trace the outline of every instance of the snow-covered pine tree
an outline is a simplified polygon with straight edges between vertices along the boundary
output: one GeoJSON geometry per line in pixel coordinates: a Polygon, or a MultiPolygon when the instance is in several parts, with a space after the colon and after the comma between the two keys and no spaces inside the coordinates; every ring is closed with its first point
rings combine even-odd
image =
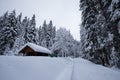
{"type": "Polygon", "coordinates": [[[46,40],[46,44],[47,48],[50,48],[51,44],[50,45],[50,41],[52,34],[51,36],[52,32],[51,34],[52,28],[52,21],[49,21],[51,22],[47,25],[46,30],[46,36],[45,34],[46,40]]]}
{"type": "Polygon", "coordinates": [[[41,44],[42,40],[42,29],[41,25],[38,29],[38,45],[41,45],[42,43],[41,44]]]}
{"type": "Polygon", "coordinates": [[[52,48],[53,40],[55,38],[54,34],[55,36],[55,31],[54,33],[55,29],[53,26],[53,24],[51,20],[49,24],[48,23],[47,36],[47,41],[48,47],[50,50],[51,46],[52,48]]]}
{"type": "Polygon", "coordinates": [[[82,53],[83,52],[85,56],[84,57],[88,59],[89,59],[94,55],[94,51],[96,43],[97,37],[95,31],[96,30],[94,26],[94,22],[95,23],[97,18],[96,17],[97,12],[95,6],[95,2],[94,4],[93,0],[92,1],[90,0],[80,0],[80,5],[82,12],[82,21],[83,19],[82,23],[81,27],[82,25],[81,32],[82,30],[81,34],[82,32],[81,37],[82,43],[81,41],[82,45],[82,51],[83,49],[82,53]]]}
{"type": "Polygon", "coordinates": [[[0,18],[0,55],[3,55],[3,53],[6,47],[7,42],[4,40],[6,40],[6,36],[5,38],[3,32],[5,31],[3,31],[6,26],[7,26],[8,22],[7,19],[8,21],[8,12],[7,12],[2,16],[0,18]]]}
{"type": "Polygon", "coordinates": [[[47,47],[47,27],[46,20],[44,20],[44,23],[43,23],[41,35],[42,35],[41,38],[42,40],[41,45],[45,47],[47,47]]]}
{"type": "Polygon", "coordinates": [[[110,58],[115,59],[116,57],[116,60],[113,60],[113,62],[116,66],[120,68],[120,0],[112,0],[111,3],[110,8],[109,6],[108,10],[110,14],[110,21],[109,26],[111,34],[113,34],[113,46],[111,52],[114,52],[110,54],[114,55],[113,54],[115,55],[110,58]]]}
{"type": "Polygon", "coordinates": [[[55,33],[56,35],[56,30],[55,25],[54,27],[52,21],[50,21],[48,25],[46,22],[46,20],[45,20],[42,27],[40,26],[38,30],[38,34],[39,38],[38,37],[39,45],[49,48],[50,50],[52,46],[52,44],[54,43],[55,33]]]}
{"type": "Polygon", "coordinates": [[[29,22],[29,21],[27,17],[25,17],[22,22],[22,27],[24,27],[20,29],[22,29],[22,34],[20,35],[24,38],[23,39],[24,44],[28,42],[27,36],[28,32],[28,28],[27,30],[29,22]]]}
{"type": "Polygon", "coordinates": [[[80,29],[80,46],[81,50],[80,53],[82,54],[81,57],[85,57],[87,55],[83,52],[85,52],[85,47],[87,40],[87,34],[85,29],[81,24],[80,29]]]}
{"type": "MultiPolygon", "coordinates": [[[[99,6],[96,6],[96,8],[99,12],[96,23],[95,27],[96,25],[97,29],[98,34],[97,32],[98,35],[97,35],[99,39],[97,40],[101,41],[100,40],[102,41],[98,44],[101,45],[99,51],[100,51],[99,55],[101,52],[101,56],[102,64],[104,65],[108,65],[108,67],[111,63],[110,62],[112,58],[110,56],[112,53],[113,47],[118,46],[120,46],[119,42],[120,40],[118,37],[120,37],[120,35],[118,33],[118,29],[116,25],[114,25],[117,21],[113,20],[112,22],[111,20],[112,18],[111,17],[113,14],[114,13],[116,14],[117,12],[117,16],[116,16],[118,19],[118,23],[119,21],[119,20],[118,12],[112,11],[112,8],[114,4],[115,6],[120,3],[120,1],[116,0],[118,1],[110,0],[105,0],[107,1],[102,0],[98,2],[99,6]],[[116,43],[117,41],[117,44],[114,44],[114,42],[116,43]],[[115,5],[114,3],[115,1],[115,5]],[[115,38],[116,36],[116,40],[115,38]],[[100,34],[101,33],[103,34],[100,34]]],[[[119,11],[118,8],[113,7],[116,9],[119,11]]],[[[118,51],[120,47],[115,48],[118,49],[118,51]]],[[[119,50],[118,52],[119,55],[119,50]]],[[[116,50],[115,52],[117,52],[116,50]]]]}
{"type": "MultiPolygon", "coordinates": [[[[110,62],[112,58],[109,56],[113,53],[111,52],[116,52],[118,56],[119,52],[120,44],[119,45],[120,39],[119,40],[120,35],[119,32],[118,25],[120,21],[119,14],[119,9],[120,9],[119,5],[120,1],[118,0],[96,0],[80,0],[80,5],[82,12],[82,20],[83,18],[81,30],[85,30],[83,34],[82,32],[81,39],[82,40],[81,42],[83,47],[82,48],[83,51],[82,51],[87,59],[93,59],[92,61],[96,63],[99,63],[107,66],[111,64],[110,62]],[[115,51],[111,51],[113,50],[113,46],[115,51]],[[87,36],[84,36],[85,35],[87,36]]],[[[118,61],[119,63],[119,60],[118,61]]]]}
{"type": "Polygon", "coordinates": [[[55,39],[56,33],[56,27],[54,26],[52,30],[52,34],[53,44],[55,42],[54,37],[55,39]]]}
{"type": "Polygon", "coordinates": [[[13,46],[11,51],[12,53],[12,55],[17,55],[18,53],[18,49],[19,51],[20,47],[24,45],[23,35],[25,30],[23,28],[21,20],[22,16],[22,13],[20,13],[17,18],[17,25],[16,29],[18,34],[16,38],[13,46]]]}
{"type": "Polygon", "coordinates": [[[16,36],[20,36],[21,34],[22,29],[20,28],[22,28],[21,24],[22,24],[21,20],[22,22],[21,17],[22,19],[22,13],[20,13],[17,17],[17,27],[16,27],[18,35],[16,36]]]}
{"type": "Polygon", "coordinates": [[[1,34],[2,37],[1,38],[3,42],[4,43],[2,43],[5,47],[6,45],[5,50],[4,54],[6,55],[10,55],[8,54],[9,52],[9,51],[10,49],[11,51],[12,46],[13,47],[15,39],[17,35],[16,25],[17,23],[16,15],[15,10],[11,12],[6,19],[5,24],[4,22],[5,25],[3,29],[2,30],[2,36],[1,34]],[[7,47],[8,45],[9,49],[9,50],[8,49],[7,51],[8,48],[7,47]]]}
{"type": "Polygon", "coordinates": [[[27,31],[29,33],[26,34],[27,38],[27,40],[28,42],[37,43],[36,34],[36,27],[35,29],[36,25],[35,16],[34,14],[31,20],[30,20],[28,24],[27,31]]]}
{"type": "Polygon", "coordinates": [[[118,64],[119,58],[116,51],[114,47],[113,46],[110,56],[111,60],[110,61],[110,66],[113,66],[118,67],[118,64]]]}

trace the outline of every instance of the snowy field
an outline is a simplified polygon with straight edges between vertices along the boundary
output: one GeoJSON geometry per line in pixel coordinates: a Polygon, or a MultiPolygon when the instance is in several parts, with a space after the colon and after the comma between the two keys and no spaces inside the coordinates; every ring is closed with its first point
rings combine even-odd
{"type": "Polygon", "coordinates": [[[120,72],[98,65],[95,64],[86,60],[80,58],[74,59],[66,58],[59,58],[41,57],[27,57],[5,56],[0,56],[0,80],[120,80],[120,72]]]}

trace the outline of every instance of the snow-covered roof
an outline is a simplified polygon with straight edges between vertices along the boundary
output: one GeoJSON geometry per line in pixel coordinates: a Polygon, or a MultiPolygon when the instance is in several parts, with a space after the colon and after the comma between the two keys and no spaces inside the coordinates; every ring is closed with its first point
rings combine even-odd
{"type": "Polygon", "coordinates": [[[47,53],[51,54],[52,52],[48,49],[44,47],[37,45],[33,43],[28,43],[24,45],[19,51],[19,52],[24,48],[27,46],[28,46],[34,50],[34,51],[39,52],[47,53]]]}

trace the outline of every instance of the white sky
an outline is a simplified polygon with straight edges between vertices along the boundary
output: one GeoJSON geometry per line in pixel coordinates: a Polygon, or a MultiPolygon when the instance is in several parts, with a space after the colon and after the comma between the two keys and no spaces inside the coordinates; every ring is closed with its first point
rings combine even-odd
{"type": "Polygon", "coordinates": [[[55,25],[58,30],[61,27],[63,27],[67,29],[68,30],[70,30],[73,36],[76,40],[80,40],[80,36],[79,31],[80,27],[79,26],[81,21],[81,17],[79,9],[79,0],[0,0],[0,15],[2,15],[8,10],[10,12],[15,9],[18,15],[21,11],[23,13],[23,17],[26,16],[28,16],[30,19],[34,13],[36,16],[37,27],[43,24],[43,21],[46,20],[48,24],[49,20],[52,20],[54,25],[55,25]]]}

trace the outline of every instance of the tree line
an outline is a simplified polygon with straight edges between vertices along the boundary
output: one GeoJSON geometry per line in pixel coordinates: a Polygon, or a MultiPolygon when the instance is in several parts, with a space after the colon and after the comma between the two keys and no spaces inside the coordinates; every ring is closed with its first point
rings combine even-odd
{"type": "Polygon", "coordinates": [[[82,12],[82,17],[81,32],[80,30],[81,36],[81,47],[83,55],[83,57],[95,63],[104,65],[105,66],[115,66],[120,68],[120,0],[80,0],[80,9],[82,12]]]}
{"type": "Polygon", "coordinates": [[[22,19],[22,13],[21,13],[18,15],[17,16],[15,10],[13,10],[13,11],[9,13],[8,10],[4,15],[0,16],[0,55],[18,55],[18,52],[21,47],[25,44],[29,42],[34,43],[41,46],[45,47],[49,49],[55,54],[58,56],[66,57],[70,56],[74,57],[78,57],[79,55],[80,45],[79,47],[79,42],[75,40],[69,31],[63,28],[56,30],[56,28],[53,24],[52,20],[47,24],[45,19],[42,26],[41,24],[39,27],[36,27],[36,23],[35,14],[33,15],[31,19],[26,16],[22,19]]]}

